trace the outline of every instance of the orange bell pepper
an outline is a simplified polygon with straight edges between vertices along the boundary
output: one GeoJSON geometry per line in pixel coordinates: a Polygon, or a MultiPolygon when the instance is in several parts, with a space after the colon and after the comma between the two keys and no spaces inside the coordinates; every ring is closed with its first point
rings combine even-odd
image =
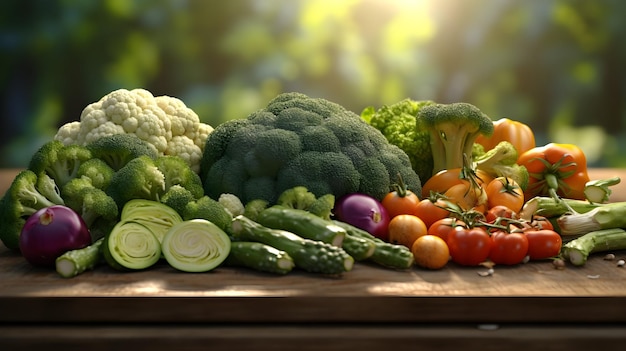
{"type": "Polygon", "coordinates": [[[533,148],[525,152],[519,156],[517,163],[526,167],[529,173],[529,183],[525,192],[525,198],[529,199],[535,196],[550,196],[555,198],[560,197],[583,200],[585,199],[584,189],[586,184],[590,179],[587,172],[587,164],[585,155],[579,147],[573,144],[566,144],[550,143],[546,145],[533,148]]]}

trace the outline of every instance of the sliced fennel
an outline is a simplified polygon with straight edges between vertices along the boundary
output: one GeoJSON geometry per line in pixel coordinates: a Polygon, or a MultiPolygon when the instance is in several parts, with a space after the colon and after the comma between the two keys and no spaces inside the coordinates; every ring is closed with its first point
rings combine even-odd
{"type": "Polygon", "coordinates": [[[158,239],[149,228],[140,223],[129,221],[122,221],[117,224],[105,238],[102,249],[104,258],[109,265],[116,269],[123,270],[139,270],[147,268],[155,264],[161,258],[161,246],[158,239]]]}
{"type": "Polygon", "coordinates": [[[217,267],[228,257],[231,246],[231,241],[227,234],[221,229],[210,221],[202,219],[193,219],[191,220],[183,221],[171,227],[164,236],[162,243],[162,253],[168,263],[177,270],[188,272],[204,272],[209,271],[217,267]]]}
{"type": "Polygon", "coordinates": [[[126,203],[122,210],[121,217],[121,221],[131,221],[139,223],[149,228],[161,243],[167,231],[175,224],[182,222],[181,216],[172,208],[162,203],[156,201],[140,199],[134,199],[126,203]]]}

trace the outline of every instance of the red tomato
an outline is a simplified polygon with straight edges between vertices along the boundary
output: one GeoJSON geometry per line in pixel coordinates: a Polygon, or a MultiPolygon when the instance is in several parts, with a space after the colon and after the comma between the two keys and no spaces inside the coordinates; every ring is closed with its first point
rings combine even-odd
{"type": "MultiPolygon", "coordinates": [[[[511,222],[507,219],[518,219],[518,215],[508,207],[501,205],[500,205],[489,208],[485,214],[485,219],[487,223],[496,225],[507,226],[511,222]]],[[[493,232],[500,230],[501,229],[494,227],[488,231],[493,232]]]]}
{"type": "Polygon", "coordinates": [[[468,266],[475,266],[487,260],[491,250],[492,242],[490,237],[484,229],[479,227],[471,228],[456,227],[454,231],[451,231],[448,235],[447,244],[448,244],[452,261],[458,264],[468,266]]]}
{"type": "Polygon", "coordinates": [[[540,216],[534,215],[530,223],[531,228],[533,229],[540,230],[545,229],[550,230],[554,230],[554,226],[552,222],[545,217],[544,216],[540,216]]]}
{"type": "Polygon", "coordinates": [[[494,223],[500,218],[510,219],[514,219],[518,218],[517,214],[509,208],[505,206],[501,205],[496,206],[492,207],[485,213],[485,218],[488,223],[494,223]]]}
{"type": "Polygon", "coordinates": [[[386,210],[390,218],[394,217],[401,214],[408,214],[415,215],[415,208],[418,204],[420,202],[420,198],[416,194],[409,190],[405,188],[397,188],[399,189],[390,192],[384,197],[381,203],[386,210]]]}
{"type": "Polygon", "coordinates": [[[529,241],[525,234],[520,232],[509,233],[502,231],[497,231],[491,234],[492,245],[489,257],[491,261],[497,264],[510,265],[521,263],[528,253],[529,241]]]}
{"type": "Polygon", "coordinates": [[[516,181],[507,177],[497,177],[487,184],[486,190],[489,208],[499,205],[506,206],[516,213],[520,212],[524,203],[524,195],[523,191],[516,181]]]}
{"type": "Polygon", "coordinates": [[[562,245],[562,240],[560,235],[555,231],[547,229],[541,230],[528,230],[524,232],[528,240],[528,255],[531,260],[535,260],[548,259],[559,255],[562,245]]]}
{"type": "Polygon", "coordinates": [[[432,224],[441,219],[446,218],[451,214],[446,208],[445,210],[446,205],[443,200],[435,200],[435,202],[428,198],[425,198],[418,203],[414,209],[414,213],[413,214],[423,220],[427,227],[430,227],[432,224]]]}
{"type": "Polygon", "coordinates": [[[455,230],[457,226],[465,227],[465,223],[455,218],[447,217],[434,222],[432,225],[431,224],[428,228],[427,234],[437,236],[441,238],[445,241],[447,241],[450,232],[455,230]]]}

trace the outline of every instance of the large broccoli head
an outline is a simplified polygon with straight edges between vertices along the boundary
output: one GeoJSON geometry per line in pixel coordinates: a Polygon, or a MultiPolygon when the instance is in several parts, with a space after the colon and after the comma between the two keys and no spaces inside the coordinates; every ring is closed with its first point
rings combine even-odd
{"type": "Polygon", "coordinates": [[[387,140],[377,129],[369,125],[358,116],[339,105],[324,99],[314,98],[298,93],[286,93],[277,96],[265,108],[251,114],[245,119],[232,120],[219,125],[209,136],[206,143],[200,173],[206,194],[214,198],[223,193],[236,194],[244,203],[256,199],[261,199],[273,204],[281,192],[296,186],[304,186],[317,196],[332,194],[338,197],[350,193],[361,192],[382,200],[399,174],[411,190],[420,192],[421,186],[419,177],[412,168],[407,154],[387,140]]]}

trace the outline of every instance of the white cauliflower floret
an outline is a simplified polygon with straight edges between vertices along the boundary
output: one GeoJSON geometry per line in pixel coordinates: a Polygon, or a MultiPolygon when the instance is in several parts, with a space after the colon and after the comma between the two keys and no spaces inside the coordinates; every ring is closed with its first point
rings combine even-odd
{"type": "Polygon", "coordinates": [[[65,124],[59,128],[54,138],[56,140],[61,141],[64,145],[68,145],[73,143],[77,139],[80,129],[81,122],[76,121],[70,122],[65,124]]]}
{"type": "Polygon", "coordinates": [[[207,124],[201,123],[196,113],[185,105],[181,100],[168,96],[154,97],[151,92],[144,89],[136,89],[132,90],[120,89],[107,94],[97,102],[88,105],[82,112],[79,121],[70,122],[60,127],[54,139],[61,140],[65,145],[74,144],[85,145],[104,136],[116,134],[133,134],[155,147],[159,155],[176,155],[186,160],[194,170],[199,171],[199,166],[206,139],[213,128],[207,124]]]}
{"type": "Polygon", "coordinates": [[[200,166],[202,155],[202,149],[195,145],[192,140],[184,136],[174,136],[169,142],[165,151],[165,155],[176,155],[186,161],[197,174],[200,170],[200,166]]]}
{"type": "Polygon", "coordinates": [[[206,143],[206,141],[209,135],[214,129],[211,125],[203,123],[200,123],[196,137],[194,140],[194,144],[199,147],[200,147],[201,150],[204,150],[206,143]]]}

